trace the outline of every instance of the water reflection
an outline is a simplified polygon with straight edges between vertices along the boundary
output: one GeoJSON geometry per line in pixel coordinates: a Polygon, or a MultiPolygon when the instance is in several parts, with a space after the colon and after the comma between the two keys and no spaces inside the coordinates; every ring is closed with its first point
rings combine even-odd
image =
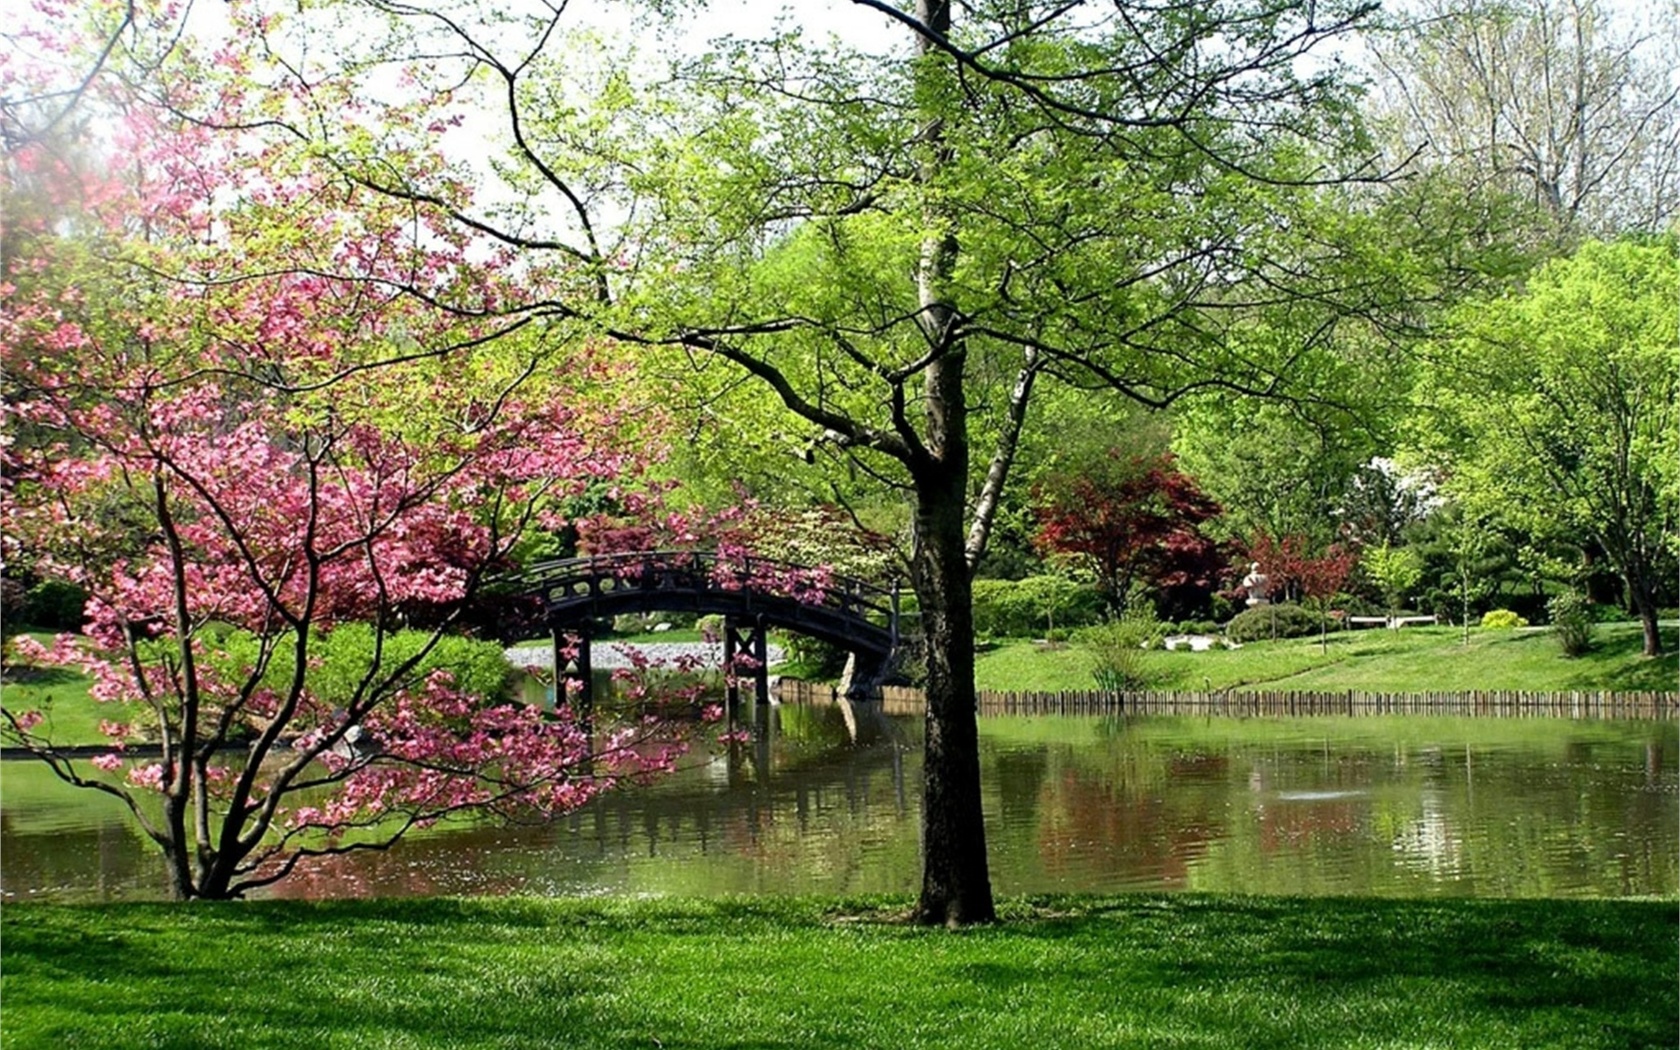
{"type": "MultiPolygon", "coordinates": [[[[1372,719],[1234,720],[1037,717],[982,720],[983,785],[995,886],[1002,892],[1172,890],[1307,894],[1538,896],[1675,895],[1680,874],[1680,805],[1672,725],[1534,720],[1372,719]]],[[[413,894],[792,893],[912,892],[918,880],[920,720],[871,705],[838,703],[741,708],[748,739],[721,746],[655,787],[611,795],[561,821],[534,827],[455,826],[433,830],[388,852],[329,859],[273,888],[276,895],[309,897],[413,894]]],[[[162,869],[117,806],[58,786],[35,766],[10,762],[0,768],[0,883],[6,895],[74,899],[157,896],[162,869]]]]}

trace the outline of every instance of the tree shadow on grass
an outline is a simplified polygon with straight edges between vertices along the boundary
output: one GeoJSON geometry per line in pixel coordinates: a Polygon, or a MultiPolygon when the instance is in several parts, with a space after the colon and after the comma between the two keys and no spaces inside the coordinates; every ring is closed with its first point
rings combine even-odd
{"type": "MultiPolygon", "coordinates": [[[[1034,937],[1083,938],[1099,916],[1118,936],[1151,946],[1132,978],[1134,992],[1145,985],[1223,989],[1235,998],[1263,991],[1289,1000],[1298,1010],[1364,1014],[1371,1028],[1360,1033],[1368,1039],[1380,1030],[1403,1041],[1406,1011],[1392,1011],[1395,996],[1434,996],[1452,1013],[1474,1012],[1498,1024],[1551,1032],[1544,1042],[1524,1045],[1670,1046],[1680,1025],[1680,1000],[1672,976],[1680,966],[1680,917],[1673,902],[1512,900],[1439,902],[1356,899],[1186,897],[1115,900],[1094,906],[1081,917],[1032,923],[1034,937]],[[1577,1041],[1594,1032],[1601,1038],[1577,1041]]],[[[1250,1045],[1267,1045],[1256,1031],[1250,1045]]]]}
{"type": "Polygon", "coordinates": [[[61,667],[41,667],[30,665],[7,665],[0,680],[0,684],[9,685],[24,685],[40,688],[65,685],[81,680],[83,676],[72,669],[61,667]]]}
{"type": "Polygon", "coordinates": [[[1210,897],[1184,895],[1006,900],[1003,924],[954,932],[915,928],[884,920],[890,902],[676,901],[402,900],[6,909],[8,1023],[74,1002],[76,1032],[123,1032],[139,1022],[168,1025],[175,1045],[282,1045],[289,1036],[310,1033],[311,1045],[348,1046],[366,1038],[392,1046],[516,1045],[818,1047],[893,1044],[949,1023],[950,1046],[995,1046],[1009,1024],[1043,1032],[1043,1044],[1339,1048],[1356,1035],[1373,1045],[1669,1046],[1680,1019],[1676,998],[1676,914],[1673,902],[1435,901],[1210,897]]]}
{"type": "MultiPolygon", "coordinates": [[[[1568,660],[1571,665],[1580,669],[1571,676],[1570,686],[1578,689],[1641,692],[1673,692],[1676,688],[1674,653],[1680,648],[1680,629],[1669,627],[1659,629],[1665,655],[1655,658],[1643,658],[1643,634],[1636,625],[1617,624],[1595,626],[1592,646],[1586,654],[1568,660]]],[[[1544,640],[1556,648],[1557,641],[1549,636],[1544,640]]]]}

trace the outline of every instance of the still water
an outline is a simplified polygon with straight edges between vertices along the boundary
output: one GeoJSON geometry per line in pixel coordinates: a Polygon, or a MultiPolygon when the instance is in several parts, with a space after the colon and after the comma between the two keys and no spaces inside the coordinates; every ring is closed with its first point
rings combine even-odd
{"type": "MultiPolygon", "coordinates": [[[[1680,892],[1680,745],[1673,724],[1428,718],[1215,719],[983,718],[981,728],[984,798],[994,885],[1000,893],[1194,890],[1271,894],[1526,897],[1673,896],[1680,892]]],[[[760,708],[747,743],[716,749],[654,787],[616,794],[555,824],[520,828],[471,826],[434,829],[385,853],[333,859],[272,889],[283,896],[482,894],[558,895],[913,892],[918,883],[920,719],[864,706],[817,704],[760,708]]],[[[136,899],[160,896],[164,878],[151,849],[112,800],[61,787],[32,762],[0,764],[0,890],[6,899],[136,899]]]]}

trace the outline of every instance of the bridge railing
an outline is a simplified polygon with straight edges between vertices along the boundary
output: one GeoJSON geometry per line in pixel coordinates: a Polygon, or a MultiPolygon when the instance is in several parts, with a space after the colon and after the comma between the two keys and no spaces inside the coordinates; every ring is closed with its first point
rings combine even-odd
{"type": "Polygon", "coordinates": [[[623,589],[745,591],[752,594],[787,599],[807,607],[824,608],[875,622],[897,634],[899,604],[897,587],[887,588],[858,578],[841,575],[828,568],[728,552],[662,550],[613,553],[542,562],[528,567],[516,579],[522,589],[543,595],[549,602],[581,601],[623,589]]]}

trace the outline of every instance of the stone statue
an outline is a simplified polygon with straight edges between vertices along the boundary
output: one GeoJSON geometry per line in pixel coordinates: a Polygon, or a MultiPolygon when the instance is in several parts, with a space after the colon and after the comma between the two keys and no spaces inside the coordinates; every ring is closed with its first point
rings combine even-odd
{"type": "Polygon", "coordinates": [[[1260,571],[1259,562],[1253,562],[1250,566],[1250,571],[1241,582],[1241,586],[1249,593],[1245,603],[1251,607],[1269,604],[1269,577],[1260,571]]]}

